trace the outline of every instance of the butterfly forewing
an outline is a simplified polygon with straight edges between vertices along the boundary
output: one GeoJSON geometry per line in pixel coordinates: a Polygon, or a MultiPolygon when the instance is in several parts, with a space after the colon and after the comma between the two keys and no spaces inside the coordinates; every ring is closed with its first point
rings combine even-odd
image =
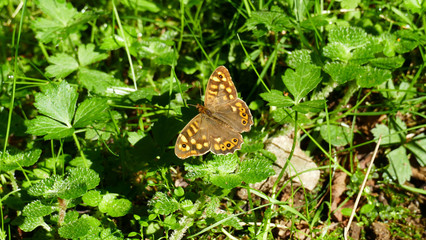
{"type": "Polygon", "coordinates": [[[240,99],[236,99],[228,104],[222,105],[217,106],[213,115],[214,117],[219,119],[226,123],[233,129],[238,132],[245,132],[249,131],[253,123],[252,115],[246,103],[240,99]]]}
{"type": "Polygon", "coordinates": [[[204,105],[211,110],[214,110],[219,105],[225,104],[236,99],[237,99],[237,93],[236,89],[229,72],[224,66],[220,66],[213,72],[209,79],[206,90],[205,96],[205,100],[204,105]]]}

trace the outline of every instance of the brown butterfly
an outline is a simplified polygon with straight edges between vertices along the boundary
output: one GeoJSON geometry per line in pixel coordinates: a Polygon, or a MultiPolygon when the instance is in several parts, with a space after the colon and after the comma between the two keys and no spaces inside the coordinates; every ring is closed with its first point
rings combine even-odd
{"type": "Polygon", "coordinates": [[[199,114],[192,119],[182,130],[177,139],[175,146],[175,153],[177,157],[184,159],[189,157],[202,155],[210,151],[216,154],[228,154],[240,149],[243,142],[243,139],[240,133],[249,131],[253,123],[252,115],[246,103],[237,97],[237,91],[227,68],[223,66],[219,66],[210,77],[206,90],[204,106],[197,104],[199,114]]]}

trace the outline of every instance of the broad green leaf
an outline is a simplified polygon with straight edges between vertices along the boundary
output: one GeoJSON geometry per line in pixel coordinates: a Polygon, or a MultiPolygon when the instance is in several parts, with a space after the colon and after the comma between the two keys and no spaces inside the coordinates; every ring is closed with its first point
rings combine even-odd
{"type": "Polygon", "coordinates": [[[108,208],[107,214],[112,217],[120,217],[124,216],[129,213],[132,207],[132,203],[129,200],[125,199],[114,199],[113,201],[109,203],[108,208]]]}
{"type": "Polygon", "coordinates": [[[352,56],[349,62],[354,64],[361,65],[365,64],[372,60],[376,58],[375,54],[376,54],[383,51],[383,47],[381,44],[377,43],[379,40],[375,38],[371,40],[365,45],[357,48],[352,51],[352,56]]]}
{"type": "Polygon", "coordinates": [[[59,85],[55,84],[51,84],[44,92],[36,94],[35,99],[35,104],[36,108],[40,111],[40,113],[65,124],[66,126],[71,127],[72,119],[75,111],[76,103],[78,95],[75,89],[69,85],[66,81],[62,81],[59,85]]]}
{"type": "Polygon", "coordinates": [[[292,52],[288,55],[287,62],[287,63],[290,67],[295,69],[304,64],[312,64],[311,51],[306,49],[301,49],[303,50],[296,50],[292,52]]]}
{"type": "Polygon", "coordinates": [[[69,170],[69,174],[66,180],[73,183],[81,183],[87,186],[87,189],[92,189],[98,186],[100,182],[100,178],[98,173],[91,169],[85,168],[72,168],[70,169],[69,170]]]}
{"type": "Polygon", "coordinates": [[[235,171],[238,165],[239,159],[235,154],[229,154],[225,155],[213,155],[213,160],[207,162],[206,165],[207,169],[212,173],[219,174],[226,174],[231,173],[235,171]]]}
{"type": "Polygon", "coordinates": [[[367,214],[374,210],[375,206],[374,204],[366,204],[362,206],[360,210],[360,214],[367,214]]]}
{"type": "Polygon", "coordinates": [[[294,24],[293,24],[288,16],[278,8],[276,8],[272,11],[254,11],[251,13],[251,17],[247,20],[246,25],[249,30],[255,30],[260,31],[258,30],[265,27],[268,31],[272,31],[277,32],[286,29],[292,28],[294,24]]]}
{"type": "Polygon", "coordinates": [[[95,45],[93,44],[90,44],[86,45],[81,45],[78,50],[78,56],[79,62],[81,66],[86,66],[91,64],[105,59],[108,58],[108,54],[96,52],[94,49],[95,49],[95,45]]]}
{"type": "Polygon", "coordinates": [[[83,195],[82,199],[84,203],[85,204],[92,207],[96,207],[101,202],[102,198],[101,194],[100,192],[95,190],[90,190],[92,191],[89,191],[83,195]]]}
{"type": "Polygon", "coordinates": [[[362,0],[342,0],[340,1],[341,3],[341,8],[344,9],[355,9],[361,1],[362,0]]]}
{"type": "Polygon", "coordinates": [[[367,66],[361,68],[362,70],[357,77],[357,84],[361,87],[365,88],[369,88],[377,86],[391,79],[392,77],[391,72],[388,70],[374,68],[367,66]]]}
{"type": "MultiPolygon", "coordinates": [[[[390,128],[387,126],[383,124],[377,124],[375,128],[371,130],[371,131],[377,140],[381,135],[382,137],[381,145],[394,144],[400,143],[404,141],[404,139],[402,135],[398,134],[396,134],[397,131],[391,126],[390,128]]],[[[401,122],[402,124],[401,120],[397,119],[397,122],[401,122]]],[[[405,127],[405,124],[400,125],[405,127]]]]}
{"type": "Polygon", "coordinates": [[[27,232],[31,232],[36,228],[39,226],[41,226],[47,230],[48,231],[52,230],[51,229],[45,222],[43,218],[44,217],[25,217],[24,222],[20,225],[19,226],[22,231],[27,232]]]}
{"type": "Polygon", "coordinates": [[[45,135],[44,138],[45,140],[54,139],[60,139],[65,138],[71,136],[74,132],[74,128],[72,128],[68,127],[61,123],[50,118],[43,116],[37,116],[35,119],[28,121],[27,125],[28,125],[27,133],[32,134],[37,136],[41,136],[45,135]]]}
{"type": "Polygon", "coordinates": [[[268,102],[268,105],[272,106],[283,107],[288,107],[294,105],[294,101],[289,97],[288,96],[284,96],[283,92],[273,89],[269,92],[261,93],[260,95],[264,100],[268,102]]]}
{"type": "Polygon", "coordinates": [[[140,12],[149,11],[155,13],[159,12],[160,11],[160,7],[156,4],[157,2],[150,1],[144,0],[124,0],[119,2],[121,3],[127,7],[130,7],[132,10],[137,11],[142,11],[140,12]]]}
{"type": "Polygon", "coordinates": [[[419,134],[419,135],[412,139],[412,141],[405,145],[407,149],[411,151],[413,153],[421,167],[422,167],[426,166],[426,137],[424,133],[419,134]]]}
{"type": "Polygon", "coordinates": [[[136,102],[140,100],[144,100],[151,101],[153,96],[157,96],[160,94],[152,87],[148,87],[150,86],[136,90],[138,91],[132,92],[129,96],[130,100],[136,102]]]}
{"type": "Polygon", "coordinates": [[[302,65],[294,71],[290,69],[287,69],[284,76],[282,76],[283,81],[289,91],[294,97],[296,103],[299,103],[301,100],[303,98],[319,84],[321,80],[321,72],[320,68],[310,64],[306,64],[302,65]]]}
{"type": "Polygon", "coordinates": [[[320,133],[322,138],[326,141],[330,143],[334,146],[344,146],[348,144],[351,138],[351,132],[350,128],[336,125],[322,125],[320,129],[320,133]]]}
{"type": "Polygon", "coordinates": [[[369,61],[372,66],[385,69],[393,69],[400,68],[403,64],[405,61],[405,59],[401,56],[394,56],[396,57],[380,58],[380,57],[372,59],[369,61]]]}
{"type": "Polygon", "coordinates": [[[51,57],[47,60],[52,64],[50,65],[46,68],[46,75],[49,77],[64,78],[68,76],[70,74],[78,69],[79,65],[77,61],[71,56],[67,54],[63,53],[59,53],[51,57]]]}
{"type": "Polygon", "coordinates": [[[339,42],[329,42],[323,49],[323,55],[333,60],[337,60],[346,62],[350,60],[352,56],[351,52],[352,48],[350,48],[339,42]]]}
{"type": "Polygon", "coordinates": [[[139,57],[144,58],[151,59],[155,64],[162,65],[172,65],[176,63],[178,56],[172,47],[159,40],[150,40],[150,41],[134,43],[132,47],[139,57]]]}
{"type": "Polygon", "coordinates": [[[214,213],[212,217],[214,218],[213,222],[210,222],[209,219],[206,219],[206,222],[212,224],[213,224],[222,220],[226,219],[225,221],[221,223],[221,226],[229,226],[235,228],[236,230],[240,230],[243,228],[240,222],[241,222],[236,216],[232,215],[229,213],[214,213]]]}
{"type": "Polygon", "coordinates": [[[246,183],[255,183],[260,182],[271,176],[275,174],[272,163],[267,160],[263,158],[255,158],[253,159],[249,159],[241,162],[238,172],[238,175],[240,175],[242,180],[246,183]]]}
{"type": "Polygon", "coordinates": [[[77,10],[70,4],[72,3],[68,3],[64,0],[36,0],[36,2],[37,6],[41,9],[43,13],[47,15],[53,19],[59,22],[64,26],[66,26],[71,19],[77,14],[77,10]]]}
{"type": "Polygon", "coordinates": [[[10,171],[18,169],[21,167],[28,167],[34,165],[38,160],[39,159],[42,152],[41,149],[34,149],[29,151],[9,150],[11,151],[3,153],[2,155],[0,151],[1,162],[0,166],[0,170],[6,172],[6,171],[10,171]]]}
{"type": "Polygon", "coordinates": [[[411,30],[399,30],[394,33],[397,37],[397,41],[396,52],[400,53],[400,54],[412,51],[415,48],[420,44],[419,40],[421,37],[418,33],[411,30]]]}
{"type": "Polygon", "coordinates": [[[240,185],[245,179],[240,176],[241,175],[235,174],[214,174],[210,176],[209,180],[215,185],[225,189],[232,189],[240,185]]]}
{"type": "Polygon", "coordinates": [[[149,205],[151,206],[151,211],[152,211],[158,214],[164,215],[168,215],[178,210],[179,208],[179,203],[173,198],[169,197],[164,193],[160,192],[156,192],[155,196],[149,201],[149,205]]]}
{"type": "Polygon", "coordinates": [[[309,113],[314,113],[323,111],[325,106],[326,100],[312,100],[308,101],[302,102],[293,107],[293,110],[306,114],[309,113]]]}
{"type": "Polygon", "coordinates": [[[388,171],[393,178],[397,179],[399,184],[404,184],[405,182],[410,180],[412,173],[410,163],[406,154],[406,150],[404,146],[400,146],[400,147],[394,150],[387,154],[387,158],[389,159],[389,166],[388,171]]]}
{"type": "Polygon", "coordinates": [[[63,191],[63,189],[67,187],[69,185],[64,181],[59,177],[60,176],[55,175],[49,178],[45,179],[44,179],[32,185],[28,190],[28,194],[32,196],[42,196],[46,198],[57,197],[59,193],[63,191]]]}
{"type": "Polygon", "coordinates": [[[120,81],[114,78],[113,76],[101,71],[88,69],[83,67],[82,66],[79,70],[78,80],[82,83],[82,85],[90,91],[92,91],[97,94],[103,96],[112,96],[116,97],[122,95],[126,95],[134,91],[134,88],[131,89],[126,85],[120,81]]]}
{"type": "Polygon", "coordinates": [[[22,211],[23,216],[34,217],[41,217],[46,216],[50,214],[56,210],[58,210],[58,208],[53,206],[45,205],[38,200],[36,200],[28,204],[24,207],[23,212],[22,211]]]}
{"type": "Polygon", "coordinates": [[[424,8],[425,10],[426,5],[425,1],[417,0],[404,0],[403,3],[403,4],[407,10],[411,11],[412,13],[416,13],[420,14],[424,13],[424,8]]]}
{"type": "Polygon", "coordinates": [[[79,218],[78,220],[68,224],[61,226],[58,230],[59,235],[63,238],[70,239],[75,239],[83,237],[88,234],[91,227],[89,224],[88,220],[85,218],[79,218]]]}
{"type": "Polygon", "coordinates": [[[90,98],[92,99],[87,99],[79,105],[75,114],[74,124],[74,128],[80,128],[85,127],[92,124],[96,121],[104,119],[106,116],[106,111],[109,107],[109,106],[106,99],[100,98],[90,98]]]}
{"type": "Polygon", "coordinates": [[[359,47],[361,47],[368,43],[368,36],[364,29],[356,27],[342,27],[338,26],[333,28],[329,31],[329,37],[328,39],[330,43],[334,43],[337,42],[342,44],[346,47],[353,49],[359,47]]]}
{"type": "Polygon", "coordinates": [[[349,63],[347,64],[345,63],[333,62],[331,63],[327,63],[324,67],[324,71],[330,75],[334,81],[338,83],[338,84],[342,84],[355,79],[358,74],[362,71],[361,67],[357,65],[349,63]]]}

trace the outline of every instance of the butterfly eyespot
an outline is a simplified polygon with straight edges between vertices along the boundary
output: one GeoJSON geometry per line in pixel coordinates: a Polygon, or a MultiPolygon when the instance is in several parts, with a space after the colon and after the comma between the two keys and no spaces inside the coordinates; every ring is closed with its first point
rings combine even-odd
{"type": "Polygon", "coordinates": [[[229,144],[228,142],[226,145],[227,148],[230,148],[231,146],[230,142],[229,144]]]}
{"type": "Polygon", "coordinates": [[[242,116],[245,117],[246,115],[246,113],[242,113],[242,116]]]}
{"type": "Polygon", "coordinates": [[[221,74],[219,74],[219,78],[221,78],[222,80],[223,76],[222,74],[221,74]]]}
{"type": "Polygon", "coordinates": [[[235,144],[236,142],[237,144],[238,140],[237,138],[233,138],[232,140],[235,144]]]}
{"type": "Polygon", "coordinates": [[[239,108],[240,113],[241,112],[245,112],[245,109],[241,107],[242,108],[239,108]]]}
{"type": "Polygon", "coordinates": [[[224,144],[221,144],[220,147],[222,150],[226,150],[226,148],[224,144]]]}
{"type": "Polygon", "coordinates": [[[240,122],[244,125],[248,124],[246,123],[248,122],[244,119],[240,122]]]}
{"type": "Polygon", "coordinates": [[[181,144],[182,148],[186,148],[186,144],[182,144],[182,146],[181,144]]]}

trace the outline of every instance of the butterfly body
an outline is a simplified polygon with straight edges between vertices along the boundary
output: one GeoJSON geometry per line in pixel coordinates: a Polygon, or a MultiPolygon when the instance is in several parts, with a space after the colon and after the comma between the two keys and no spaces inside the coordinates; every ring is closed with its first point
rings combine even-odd
{"type": "Polygon", "coordinates": [[[199,156],[211,151],[216,154],[228,154],[240,149],[243,142],[241,132],[249,131],[253,122],[251,113],[246,103],[237,97],[237,92],[229,72],[224,66],[220,66],[211,74],[206,90],[205,101],[204,106],[199,104],[196,106],[199,112],[183,129],[177,139],[175,147],[175,155],[182,159],[192,156],[199,156]]]}

